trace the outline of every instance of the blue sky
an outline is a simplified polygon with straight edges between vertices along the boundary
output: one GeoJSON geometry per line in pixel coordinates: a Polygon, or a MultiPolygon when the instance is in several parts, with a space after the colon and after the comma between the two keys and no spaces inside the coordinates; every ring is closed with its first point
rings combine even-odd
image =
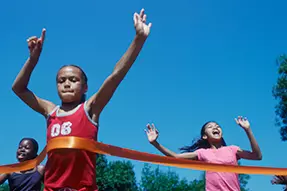
{"type": "MultiPolygon", "coordinates": [[[[46,41],[41,59],[32,76],[30,88],[39,96],[60,104],[56,91],[55,80],[56,73],[63,64],[78,64],[85,70],[89,79],[89,95],[97,91],[104,79],[109,75],[117,61],[125,51],[135,35],[132,18],[134,12],[144,7],[149,19],[153,24],[151,34],[135,64],[102,114],[100,123],[99,140],[105,143],[146,152],[160,154],[148,142],[143,130],[147,122],[154,122],[160,131],[159,142],[175,151],[182,146],[191,143],[199,134],[202,124],[209,120],[216,120],[223,128],[224,136],[228,144],[235,144],[244,149],[250,149],[249,142],[243,130],[234,123],[234,116],[245,115],[250,119],[253,131],[263,152],[263,161],[241,161],[245,165],[252,165],[286,167],[286,143],[280,141],[278,129],[274,124],[275,115],[274,108],[276,102],[273,98],[271,91],[277,77],[276,58],[283,53],[287,53],[286,22],[286,10],[287,2],[282,0],[257,2],[244,0],[230,1],[225,0],[219,1],[198,1],[182,0],[177,2],[173,1],[152,0],[96,1],[87,0],[84,4],[77,1],[32,1],[28,3],[24,1],[3,1],[0,6],[1,28],[0,58],[3,69],[1,87],[2,109],[0,113],[2,132],[0,136],[2,146],[1,165],[16,162],[15,153],[18,142],[22,137],[35,137],[43,148],[46,141],[45,120],[21,102],[11,91],[11,86],[15,77],[28,56],[26,37],[40,34],[43,27],[47,28],[46,41]]],[[[281,190],[281,186],[272,186],[270,182],[271,176],[252,175],[248,185],[251,190],[281,190]]],[[[192,170],[171,168],[184,177],[191,180],[200,176],[201,172],[192,170]]],[[[138,178],[144,163],[133,161],[138,178]]],[[[110,156],[110,160],[119,159],[110,156]]]]}

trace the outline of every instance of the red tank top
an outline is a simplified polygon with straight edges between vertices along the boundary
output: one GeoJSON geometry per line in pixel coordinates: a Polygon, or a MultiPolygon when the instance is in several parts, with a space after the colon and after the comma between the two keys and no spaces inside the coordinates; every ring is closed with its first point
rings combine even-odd
{"type": "MultiPolygon", "coordinates": [[[[97,191],[95,170],[96,164],[96,154],[84,150],[72,149],[59,149],[57,150],[53,150],[48,153],[48,158],[45,169],[45,175],[44,180],[45,190],[52,191],[67,188],[84,191],[97,191]]],[[[47,142],[53,138],[67,136],[75,136],[93,140],[97,140],[97,135],[98,131],[97,124],[91,120],[91,119],[85,108],[85,103],[80,105],[72,111],[65,113],[59,113],[59,107],[55,108],[48,117],[47,122],[47,142]]]]}

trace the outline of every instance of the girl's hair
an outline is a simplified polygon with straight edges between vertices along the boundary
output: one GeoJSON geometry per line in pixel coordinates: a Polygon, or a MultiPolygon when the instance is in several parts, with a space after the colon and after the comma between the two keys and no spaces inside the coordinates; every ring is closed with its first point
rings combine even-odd
{"type": "MultiPolygon", "coordinates": [[[[63,68],[68,67],[74,67],[80,70],[81,72],[81,76],[83,83],[83,85],[87,85],[88,81],[87,75],[85,73],[82,69],[82,68],[76,65],[70,64],[72,65],[65,65],[60,68],[59,71],[63,68]]],[[[86,100],[86,94],[83,94],[81,98],[81,103],[84,103],[86,100]]],[[[58,78],[58,73],[57,76],[58,78]]]]}
{"type": "Polygon", "coordinates": [[[22,141],[26,140],[31,142],[32,143],[34,150],[33,148],[34,152],[34,157],[32,159],[36,158],[38,155],[37,155],[39,147],[38,143],[35,139],[31,138],[22,138],[20,142],[19,143],[20,145],[22,141]]]}
{"type": "MultiPolygon", "coordinates": [[[[203,137],[205,133],[205,129],[209,123],[217,123],[213,121],[209,121],[207,122],[202,126],[201,131],[201,138],[197,140],[192,142],[194,143],[190,146],[185,146],[179,149],[183,152],[193,152],[197,150],[202,148],[205,149],[210,148],[211,146],[208,141],[208,140],[202,138],[203,137]]],[[[226,143],[224,139],[222,137],[222,146],[226,146],[226,143]]]]}

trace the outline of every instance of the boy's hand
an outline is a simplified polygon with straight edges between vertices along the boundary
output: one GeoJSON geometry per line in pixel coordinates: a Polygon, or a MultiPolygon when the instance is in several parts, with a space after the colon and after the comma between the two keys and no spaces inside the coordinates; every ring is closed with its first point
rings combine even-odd
{"type": "Polygon", "coordinates": [[[41,53],[43,46],[43,42],[44,44],[46,30],[44,28],[42,31],[41,37],[39,38],[35,36],[33,36],[27,39],[28,46],[30,53],[30,58],[33,58],[38,59],[41,53]]]}

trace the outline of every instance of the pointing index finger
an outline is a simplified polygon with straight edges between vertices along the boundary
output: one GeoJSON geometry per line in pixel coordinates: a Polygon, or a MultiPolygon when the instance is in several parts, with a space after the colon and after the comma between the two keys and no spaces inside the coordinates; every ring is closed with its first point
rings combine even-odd
{"type": "Polygon", "coordinates": [[[46,33],[46,29],[44,28],[42,31],[41,38],[42,44],[44,42],[46,33]]]}

